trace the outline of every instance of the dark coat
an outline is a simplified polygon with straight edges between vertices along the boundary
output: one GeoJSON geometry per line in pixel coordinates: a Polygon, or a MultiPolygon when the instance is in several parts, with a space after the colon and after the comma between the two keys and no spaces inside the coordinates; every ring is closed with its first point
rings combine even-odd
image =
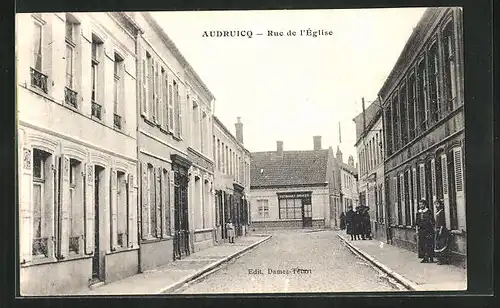
{"type": "Polygon", "coordinates": [[[450,232],[446,227],[446,223],[444,209],[440,209],[436,214],[436,218],[435,231],[436,235],[435,240],[435,246],[434,250],[435,254],[439,257],[447,257],[449,252],[450,232]]]}
{"type": "Polygon", "coordinates": [[[418,246],[419,257],[425,258],[429,258],[433,257],[434,253],[434,229],[435,223],[434,218],[432,214],[429,210],[423,211],[418,210],[416,220],[416,224],[418,227],[418,246]]]}
{"type": "Polygon", "coordinates": [[[350,235],[350,234],[354,234],[354,219],[355,213],[352,209],[346,212],[345,219],[346,233],[350,235]]]}
{"type": "Polygon", "coordinates": [[[363,222],[361,213],[358,211],[356,211],[353,217],[353,234],[357,235],[361,235],[362,234],[363,226],[363,222]]]}
{"type": "Polygon", "coordinates": [[[361,216],[362,226],[362,233],[366,235],[370,235],[371,233],[370,215],[369,214],[368,209],[366,209],[362,212],[361,216]]]}

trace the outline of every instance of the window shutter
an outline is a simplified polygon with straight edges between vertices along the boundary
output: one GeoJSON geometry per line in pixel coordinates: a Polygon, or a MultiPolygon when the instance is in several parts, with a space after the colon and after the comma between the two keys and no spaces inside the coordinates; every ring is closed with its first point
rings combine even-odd
{"type": "Polygon", "coordinates": [[[395,214],[394,217],[397,223],[399,221],[398,202],[398,194],[397,185],[398,179],[395,175],[393,178],[393,188],[394,186],[393,194],[394,206],[393,210],[395,214]]]}
{"type": "Polygon", "coordinates": [[[161,195],[161,167],[157,167],[159,168],[156,168],[155,181],[155,194],[156,224],[156,233],[159,238],[162,233],[161,227],[162,229],[162,216],[161,195]]]}
{"type": "Polygon", "coordinates": [[[22,162],[22,170],[20,173],[19,192],[19,204],[20,226],[19,230],[20,258],[21,263],[25,263],[31,261],[32,257],[32,234],[33,226],[31,205],[33,201],[32,182],[33,154],[32,148],[22,148],[22,158],[20,158],[18,162],[22,162]]]}
{"type": "Polygon", "coordinates": [[[136,209],[136,203],[134,203],[134,178],[133,174],[129,174],[127,180],[128,196],[127,213],[128,211],[127,232],[127,247],[131,248],[135,247],[133,243],[135,231],[134,224],[134,212],[136,209]]]}
{"type": "Polygon", "coordinates": [[[400,185],[401,211],[400,224],[405,224],[406,209],[405,206],[406,206],[405,201],[405,194],[404,177],[404,173],[401,173],[400,176],[400,185]]]}
{"type": "Polygon", "coordinates": [[[160,169],[161,173],[160,174],[161,199],[162,225],[162,237],[164,238],[168,237],[168,228],[167,230],[168,224],[169,211],[168,204],[168,196],[167,194],[169,186],[168,177],[167,173],[160,169]]]}
{"type": "Polygon", "coordinates": [[[141,114],[145,116],[146,116],[147,112],[147,70],[146,61],[144,58],[142,61],[142,89],[141,94],[142,92],[141,99],[141,114]]]}
{"type": "Polygon", "coordinates": [[[420,164],[419,166],[420,172],[419,170],[420,180],[420,199],[424,199],[424,200],[428,199],[426,197],[425,176],[425,171],[424,164],[420,164]]]}
{"type": "Polygon", "coordinates": [[[115,169],[111,168],[110,177],[110,208],[111,212],[110,219],[110,250],[115,251],[117,247],[117,233],[118,235],[117,228],[117,173],[115,169]]]}
{"type": "Polygon", "coordinates": [[[463,176],[462,153],[462,148],[457,147],[453,149],[454,168],[455,174],[454,173],[455,179],[456,201],[456,205],[458,224],[458,228],[462,230],[466,230],[465,204],[465,200],[463,182],[463,176]]]}
{"type": "Polygon", "coordinates": [[[68,255],[69,249],[69,212],[68,210],[70,206],[70,189],[69,185],[70,167],[70,158],[64,155],[61,155],[62,168],[61,183],[61,189],[60,193],[61,197],[60,212],[60,249],[60,257],[64,257],[68,255]]]}
{"type": "Polygon", "coordinates": [[[142,201],[141,205],[142,213],[141,219],[142,225],[142,231],[141,233],[142,239],[146,239],[148,237],[149,231],[148,208],[148,167],[147,163],[142,163],[142,176],[141,185],[142,201]]]}
{"type": "Polygon", "coordinates": [[[168,89],[168,103],[169,107],[168,114],[168,125],[169,131],[173,133],[174,131],[174,116],[173,103],[174,99],[172,90],[172,86],[171,82],[169,82],[168,89]]]}
{"type": "Polygon", "coordinates": [[[95,204],[94,195],[94,179],[95,181],[94,172],[94,164],[86,164],[85,185],[85,254],[89,255],[93,254],[94,250],[94,234],[95,230],[94,221],[94,210],[95,204]]]}
{"type": "Polygon", "coordinates": [[[415,219],[415,215],[417,211],[416,206],[417,208],[418,200],[418,191],[417,173],[416,168],[413,168],[413,194],[414,202],[413,206],[412,223],[413,226],[413,220],[415,219]]]}
{"type": "Polygon", "coordinates": [[[183,108],[184,104],[182,100],[181,101],[180,96],[178,87],[177,86],[177,91],[178,109],[178,114],[179,112],[178,121],[178,133],[180,138],[182,138],[183,134],[183,108]]]}
{"type": "Polygon", "coordinates": [[[431,176],[432,194],[432,198],[433,202],[437,199],[436,178],[435,165],[435,161],[434,157],[431,161],[431,176]]]}
{"type": "Polygon", "coordinates": [[[443,192],[443,200],[445,212],[445,216],[446,224],[447,228],[450,228],[451,223],[450,218],[450,209],[449,198],[448,177],[447,159],[446,154],[442,154],[444,155],[441,155],[441,165],[443,192]]]}
{"type": "MultiPolygon", "coordinates": [[[[173,170],[169,171],[169,206],[171,215],[170,216],[170,224],[171,228],[175,228],[175,183],[174,178],[175,180],[175,174],[173,170]]],[[[172,231],[168,233],[172,234],[172,231]]]]}

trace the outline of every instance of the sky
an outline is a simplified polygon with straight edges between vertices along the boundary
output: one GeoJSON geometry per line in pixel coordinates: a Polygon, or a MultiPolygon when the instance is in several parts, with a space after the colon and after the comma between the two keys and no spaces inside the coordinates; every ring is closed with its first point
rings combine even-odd
{"type": "Polygon", "coordinates": [[[235,118],[240,117],[243,124],[244,145],[251,152],[276,150],[276,141],[283,141],[285,150],[313,150],[313,136],[322,136],[322,148],[340,146],[345,163],[351,154],[357,162],[354,117],[362,111],[361,102],[363,96],[367,106],[373,101],[393,67],[410,35],[424,12],[425,8],[397,8],[391,9],[292,10],[266,11],[230,11],[156,12],[152,14],[216,98],[214,113],[234,135],[235,118]],[[253,36],[221,37],[204,37],[204,31],[252,31],[253,36]],[[331,31],[331,35],[307,36],[307,29],[331,31]],[[268,36],[268,31],[283,32],[283,36],[268,36]],[[297,32],[295,36],[286,34],[289,30],[297,32]],[[339,140],[339,121],[341,129],[341,144],[339,140]]]}

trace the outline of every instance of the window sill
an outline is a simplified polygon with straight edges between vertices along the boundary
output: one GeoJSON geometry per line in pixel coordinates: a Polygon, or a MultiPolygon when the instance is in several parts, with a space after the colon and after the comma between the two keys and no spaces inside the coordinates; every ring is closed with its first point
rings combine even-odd
{"type": "Polygon", "coordinates": [[[172,236],[167,236],[169,237],[161,238],[149,238],[141,240],[140,244],[147,244],[159,242],[166,241],[174,240],[172,236]]]}
{"type": "Polygon", "coordinates": [[[143,114],[144,115],[140,115],[143,117],[145,123],[153,127],[156,127],[156,124],[149,119],[143,114]]]}
{"type": "Polygon", "coordinates": [[[67,256],[63,259],[58,260],[54,257],[48,257],[44,258],[40,257],[34,257],[34,259],[24,264],[21,264],[21,268],[42,265],[55,263],[59,263],[71,261],[83,259],[87,259],[92,258],[92,255],[88,255],[80,254],[77,255],[73,254],[67,256]]]}
{"type": "Polygon", "coordinates": [[[113,251],[110,251],[106,252],[106,255],[110,255],[117,254],[125,252],[129,252],[134,251],[139,249],[139,246],[135,247],[131,247],[133,248],[127,247],[121,247],[117,248],[113,251]]]}
{"type": "Polygon", "coordinates": [[[165,134],[167,135],[171,135],[171,132],[168,131],[160,127],[159,126],[160,131],[165,134]]]}
{"type": "Polygon", "coordinates": [[[182,137],[178,136],[176,136],[176,135],[172,133],[172,136],[174,140],[178,141],[182,141],[183,140],[182,137]]]}
{"type": "Polygon", "coordinates": [[[207,232],[211,232],[214,230],[211,228],[206,228],[204,229],[196,229],[195,228],[194,233],[202,233],[207,232]]]}

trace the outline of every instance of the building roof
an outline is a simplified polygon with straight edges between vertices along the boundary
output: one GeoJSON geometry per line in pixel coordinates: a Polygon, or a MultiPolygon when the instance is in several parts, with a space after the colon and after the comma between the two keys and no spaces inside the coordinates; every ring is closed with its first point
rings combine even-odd
{"type": "Polygon", "coordinates": [[[358,174],[357,173],[357,171],[356,167],[350,165],[342,162],[341,167],[343,169],[353,174],[354,175],[358,174]]]}
{"type": "Polygon", "coordinates": [[[213,117],[215,125],[222,129],[235,144],[239,145],[242,149],[244,151],[248,154],[250,154],[249,150],[245,148],[245,147],[230,131],[222,122],[219,118],[214,115],[213,116],[213,117]]]}
{"type": "Polygon", "coordinates": [[[365,128],[363,130],[363,113],[358,114],[353,120],[355,122],[356,130],[356,141],[355,146],[358,144],[363,135],[367,133],[370,130],[381,115],[381,111],[380,102],[378,98],[368,106],[365,110],[365,125],[364,123],[365,128]]]}
{"type": "Polygon", "coordinates": [[[301,151],[283,151],[283,156],[278,156],[277,151],[265,152],[255,152],[251,153],[251,187],[280,186],[320,185],[324,185],[327,181],[326,177],[329,149],[321,149],[323,150],[301,151]]]}

